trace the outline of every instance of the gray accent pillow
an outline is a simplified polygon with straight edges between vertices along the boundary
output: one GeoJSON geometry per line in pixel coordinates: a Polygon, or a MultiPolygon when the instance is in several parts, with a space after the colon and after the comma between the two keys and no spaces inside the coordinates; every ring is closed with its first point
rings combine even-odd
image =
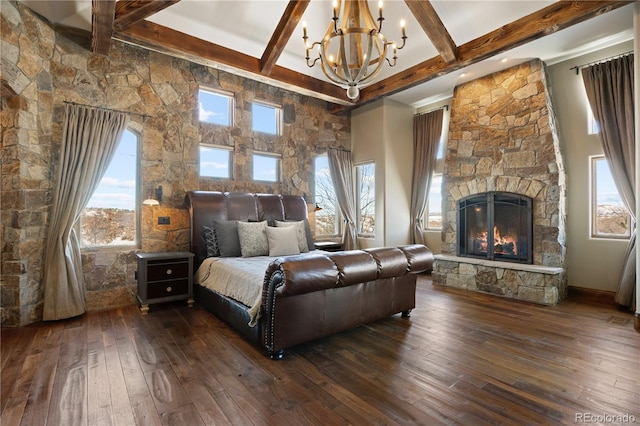
{"type": "Polygon", "coordinates": [[[214,226],[215,232],[221,257],[240,257],[241,255],[240,244],[238,234],[238,221],[230,221],[214,220],[214,226]]]}
{"type": "Polygon", "coordinates": [[[214,227],[212,226],[202,226],[203,230],[203,237],[204,237],[207,254],[207,257],[219,257],[220,253],[214,227]]]}
{"type": "Polygon", "coordinates": [[[238,235],[240,243],[240,248],[242,257],[265,256],[269,254],[269,246],[266,231],[267,225],[267,221],[260,222],[238,222],[238,235]]]}
{"type": "Polygon", "coordinates": [[[298,241],[298,245],[300,253],[304,253],[309,252],[309,245],[307,239],[304,221],[281,221],[275,220],[276,227],[287,227],[291,226],[295,227],[296,231],[296,236],[298,241]]]}
{"type": "Polygon", "coordinates": [[[297,235],[297,229],[292,226],[288,227],[267,227],[266,231],[269,247],[269,256],[282,256],[299,254],[300,252],[298,245],[297,235]]]}

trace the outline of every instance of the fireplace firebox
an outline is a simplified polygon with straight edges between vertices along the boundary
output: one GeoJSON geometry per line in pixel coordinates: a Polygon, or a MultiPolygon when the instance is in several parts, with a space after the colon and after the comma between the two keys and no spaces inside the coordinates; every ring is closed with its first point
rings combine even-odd
{"type": "Polygon", "coordinates": [[[532,220],[533,216],[532,199],[526,196],[507,192],[487,192],[466,197],[458,201],[457,218],[457,256],[531,264],[533,260],[532,251],[532,220]]]}

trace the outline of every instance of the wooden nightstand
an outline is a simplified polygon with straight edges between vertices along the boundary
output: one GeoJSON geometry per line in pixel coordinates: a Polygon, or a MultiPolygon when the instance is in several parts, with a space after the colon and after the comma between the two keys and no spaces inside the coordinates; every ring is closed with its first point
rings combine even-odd
{"type": "Polygon", "coordinates": [[[138,269],[135,274],[138,282],[138,292],[137,296],[142,314],[148,314],[149,304],[181,300],[186,300],[190,308],[194,304],[193,292],[193,262],[194,254],[190,252],[159,252],[157,253],[137,253],[138,263],[138,269]]]}
{"type": "Polygon", "coordinates": [[[318,242],[314,242],[315,248],[319,250],[325,250],[323,251],[333,252],[342,251],[342,244],[340,243],[328,241],[320,241],[318,242]]]}

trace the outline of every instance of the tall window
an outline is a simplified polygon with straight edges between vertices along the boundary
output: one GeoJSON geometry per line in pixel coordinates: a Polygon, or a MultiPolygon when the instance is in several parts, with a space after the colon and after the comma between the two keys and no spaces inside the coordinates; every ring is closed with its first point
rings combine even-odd
{"type": "Polygon", "coordinates": [[[441,194],[442,174],[436,174],[434,173],[431,180],[431,183],[428,194],[427,206],[425,216],[425,229],[434,230],[442,229],[442,198],[441,194]]]}
{"type": "Polygon", "coordinates": [[[599,238],[629,238],[631,227],[631,217],[623,202],[621,197],[616,187],[607,161],[604,156],[595,156],[591,158],[591,193],[591,231],[592,237],[599,238]]]}
{"type": "Polygon", "coordinates": [[[82,246],[86,247],[135,245],[137,241],[138,187],[138,162],[139,140],[138,135],[128,129],[123,134],[113,158],[100,183],[83,211],[80,221],[80,236],[82,246]]]}
{"type": "Polygon", "coordinates": [[[252,105],[252,130],[256,132],[269,133],[267,134],[280,135],[281,133],[281,106],[262,101],[255,101],[252,105]]]}
{"type": "Polygon", "coordinates": [[[333,236],[341,234],[341,218],[334,185],[330,173],[328,159],[327,155],[322,155],[315,158],[315,162],[314,166],[315,172],[314,176],[315,180],[315,202],[322,210],[315,211],[315,236],[333,236]]]}
{"type": "Polygon", "coordinates": [[[228,179],[232,177],[233,163],[233,149],[229,147],[225,147],[205,144],[200,144],[200,176],[209,177],[228,179]]]}
{"type": "Polygon", "coordinates": [[[375,236],[375,163],[364,163],[356,166],[356,173],[357,197],[359,215],[358,216],[358,234],[361,236],[375,236]]]}
{"type": "Polygon", "coordinates": [[[276,182],[280,181],[280,156],[266,153],[253,153],[253,180],[257,181],[272,182],[276,182]]]}
{"type": "Polygon", "coordinates": [[[199,89],[199,121],[218,125],[229,126],[233,125],[234,97],[232,93],[209,89],[199,89]]]}

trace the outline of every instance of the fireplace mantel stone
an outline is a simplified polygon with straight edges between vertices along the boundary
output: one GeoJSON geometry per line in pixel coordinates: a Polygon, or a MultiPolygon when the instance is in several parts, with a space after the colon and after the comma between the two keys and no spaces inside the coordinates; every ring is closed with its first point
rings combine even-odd
{"type": "Polygon", "coordinates": [[[566,297],[567,289],[563,268],[495,261],[490,260],[446,255],[436,255],[432,273],[433,283],[468,290],[477,291],[540,304],[555,305],[566,297]]]}

